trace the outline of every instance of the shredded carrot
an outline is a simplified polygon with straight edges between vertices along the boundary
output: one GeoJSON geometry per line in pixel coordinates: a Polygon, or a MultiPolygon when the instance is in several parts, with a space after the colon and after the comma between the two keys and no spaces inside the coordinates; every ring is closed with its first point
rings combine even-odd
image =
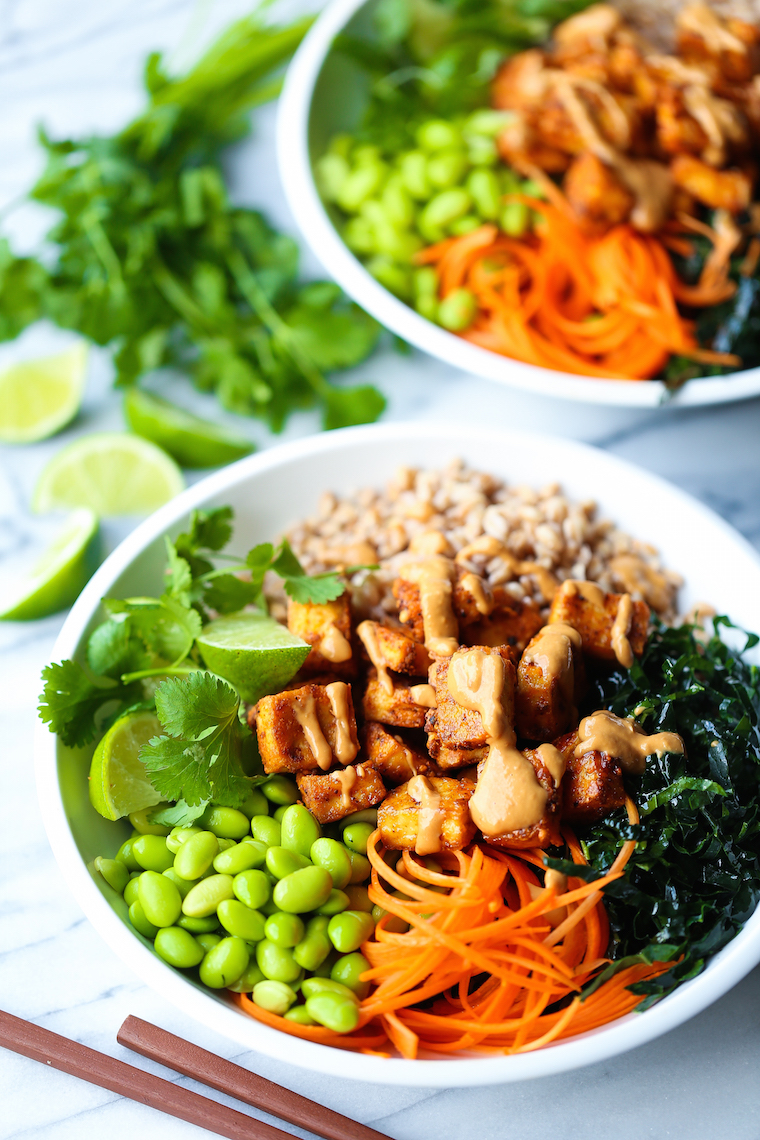
{"type": "Polygon", "coordinates": [[[505,237],[490,223],[459,238],[450,238],[418,253],[416,263],[435,266],[443,299],[456,288],[470,289],[479,305],[474,322],[460,336],[481,347],[538,366],[592,377],[641,380],[657,376],[673,353],[704,362],[735,366],[741,363],[738,357],[702,349],[695,340],[694,323],[680,314],[676,303],[697,307],[717,304],[735,292],[735,284],[728,279],[726,267],[730,236],[709,230],[714,247],[709,269],[694,287],[680,281],[664,245],[684,253],[690,246],[686,239],[670,232],[660,238],[640,233],[628,225],[616,225],[602,236],[587,233],[563,206],[561,195],[548,202],[513,194],[511,200],[523,202],[539,214],[535,233],[520,239],[505,237]]]}
{"type": "MultiPolygon", "coordinates": [[[[608,964],[609,924],[603,902],[602,888],[621,876],[636,844],[625,841],[608,873],[590,882],[571,875],[563,892],[542,886],[543,854],[540,850],[498,850],[482,844],[440,857],[441,870],[430,869],[412,853],[404,853],[396,870],[387,864],[377,830],[368,840],[367,855],[372,867],[369,899],[410,926],[404,934],[387,930],[387,918],[381,918],[362,950],[370,965],[362,977],[371,983],[371,992],[360,1004],[359,1026],[353,1034],[341,1035],[319,1026],[303,1026],[258,1008],[246,994],[237,997],[242,1010],[266,1024],[314,1042],[386,1056],[388,1046],[405,1058],[454,1054],[462,1051],[512,1054],[531,1051],[561,1039],[595,1029],[634,1010],[643,999],[628,988],[633,983],[655,977],[671,965],[663,962],[626,968],[584,998],[580,988],[608,964]],[[562,908],[567,917],[552,929],[551,915],[562,908]],[[389,893],[402,889],[405,899],[389,893]]],[[[580,866],[586,862],[572,830],[563,830],[568,856],[580,866]]],[[[639,821],[635,806],[629,798],[626,805],[631,823],[639,821]]]]}

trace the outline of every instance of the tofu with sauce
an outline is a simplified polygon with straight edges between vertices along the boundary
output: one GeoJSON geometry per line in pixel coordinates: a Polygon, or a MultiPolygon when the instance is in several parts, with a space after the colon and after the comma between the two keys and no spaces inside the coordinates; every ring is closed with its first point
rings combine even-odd
{"type": "Polygon", "coordinates": [[[575,758],[574,752],[579,738],[577,731],[572,731],[555,740],[553,745],[566,757],[567,765],[561,786],[563,819],[572,824],[592,824],[625,805],[625,791],[621,766],[617,760],[607,753],[593,750],[575,758]]]}
{"type": "Polygon", "coordinates": [[[353,678],[356,670],[356,661],[352,646],[352,627],[349,595],[345,591],[338,599],[325,603],[301,603],[288,599],[287,624],[291,633],[311,645],[312,649],[301,668],[301,673],[309,675],[329,672],[344,678],[353,678]]]}
{"type": "Polygon", "coordinates": [[[494,608],[491,613],[464,627],[461,632],[462,643],[468,646],[509,647],[512,651],[512,658],[515,665],[529,641],[544,623],[539,607],[531,601],[523,601],[515,598],[501,586],[493,587],[494,608]]]}
{"type": "Polygon", "coordinates": [[[752,194],[752,180],[745,171],[738,169],[718,170],[700,159],[690,155],[681,154],[674,158],[670,168],[675,185],[684,190],[699,202],[713,209],[724,209],[733,214],[748,208],[752,194]]]}
{"type": "Polygon", "coordinates": [[[489,584],[484,578],[458,564],[452,592],[452,605],[460,626],[468,626],[491,614],[494,607],[494,594],[489,584]]]}
{"type": "Polygon", "coordinates": [[[478,712],[463,707],[455,701],[448,687],[448,674],[451,662],[467,654],[471,648],[483,648],[486,653],[502,656],[505,667],[505,680],[502,703],[509,725],[514,724],[515,670],[508,648],[472,647],[461,648],[450,658],[439,659],[431,669],[431,682],[436,691],[437,707],[429,712],[426,721],[426,730],[428,734],[428,750],[440,768],[464,767],[477,763],[482,757],[488,743],[481,716],[478,712]]]}
{"type": "MultiPolygon", "coordinates": [[[[435,794],[439,797],[440,825],[438,850],[458,850],[467,846],[475,837],[476,829],[468,808],[469,799],[474,791],[474,785],[470,780],[430,776],[428,780],[435,794]]],[[[378,814],[378,826],[383,844],[389,849],[414,851],[417,845],[420,829],[421,804],[410,793],[408,782],[391,791],[379,807],[378,814]]]]}
{"type": "MultiPolygon", "coordinates": [[[[576,629],[581,637],[584,652],[592,657],[607,661],[616,661],[616,655],[613,646],[613,629],[621,600],[625,595],[605,592],[593,583],[566,581],[557,593],[550,609],[549,623],[564,622],[576,629]]],[[[645,647],[649,624],[650,610],[644,601],[633,601],[631,605],[631,618],[627,638],[634,656],[641,656],[645,647]]]]}
{"type": "Polygon", "coordinates": [[[299,773],[295,778],[305,806],[322,824],[335,822],[355,812],[375,806],[385,798],[386,790],[378,771],[363,763],[327,773],[299,773]]]}
{"type": "Polygon", "coordinates": [[[407,743],[401,735],[392,733],[377,721],[366,724],[361,734],[363,766],[375,769],[387,783],[397,785],[405,782],[417,774],[426,774],[434,767],[428,754],[407,743]]]}
{"type": "Polygon", "coordinates": [[[581,649],[570,645],[569,668],[555,672],[530,657],[532,649],[541,650],[542,638],[540,633],[529,642],[517,668],[517,685],[515,707],[515,721],[517,733],[520,738],[533,741],[549,741],[567,731],[576,720],[577,703],[583,692],[585,683],[584,659],[581,649]]]}
{"type": "Polygon", "coordinates": [[[530,761],[539,783],[547,793],[546,807],[539,821],[532,826],[487,837],[486,842],[494,847],[523,849],[534,847],[544,848],[561,842],[559,827],[562,805],[562,780],[558,788],[555,784],[553,776],[542,759],[538,749],[525,749],[522,754],[530,761]]]}
{"type": "Polygon", "coordinates": [[[321,767],[318,755],[321,746],[325,771],[334,761],[347,762],[354,759],[358,751],[357,728],[350,686],[341,681],[327,686],[310,684],[262,698],[256,707],[256,732],[262,763],[266,773],[294,773],[308,771],[321,767]]]}
{"type": "Polygon", "coordinates": [[[430,657],[423,644],[413,638],[404,630],[386,626],[374,621],[361,622],[358,632],[361,640],[365,646],[365,651],[369,654],[368,643],[372,648],[372,656],[377,655],[385,666],[394,672],[407,674],[417,677],[426,677],[430,662],[430,657]]]}
{"type": "Polygon", "coordinates": [[[419,588],[416,584],[398,576],[393,583],[392,590],[398,606],[398,614],[399,620],[413,640],[424,643],[425,635],[419,588]]]}
{"type": "Polygon", "coordinates": [[[374,721],[401,728],[424,728],[427,707],[417,703],[413,692],[414,686],[410,679],[399,675],[390,675],[393,685],[392,693],[387,691],[376,669],[371,668],[368,673],[362,704],[365,721],[374,721]]]}

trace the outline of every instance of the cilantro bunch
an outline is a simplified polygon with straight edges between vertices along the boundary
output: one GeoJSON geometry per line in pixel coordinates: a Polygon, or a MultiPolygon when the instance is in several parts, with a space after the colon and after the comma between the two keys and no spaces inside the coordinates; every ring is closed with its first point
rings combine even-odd
{"type": "Polygon", "coordinates": [[[273,230],[259,212],[229,202],[222,163],[224,148],[248,134],[250,109],[278,93],[281,69],[311,24],[306,18],[283,28],[265,26],[256,14],[234,23],[186,76],[170,78],[158,54],[149,56],[145,72],[148,106],[138,118],[113,137],[52,140],[40,133],[48,164],[29,197],[57,211],[58,219],[46,237],[45,260],[14,257],[6,241],[0,241],[0,339],[11,338],[40,316],[113,349],[117,384],[129,386],[156,369],[173,368],[189,375],[199,389],[215,392],[224,409],[264,419],[277,432],[294,409],[318,405],[327,429],[375,420],[386,403],[373,386],[348,388],[332,384],[324,373],[356,365],[376,344],[379,326],[329,282],[298,284],[298,248],[290,238],[273,230]]]}

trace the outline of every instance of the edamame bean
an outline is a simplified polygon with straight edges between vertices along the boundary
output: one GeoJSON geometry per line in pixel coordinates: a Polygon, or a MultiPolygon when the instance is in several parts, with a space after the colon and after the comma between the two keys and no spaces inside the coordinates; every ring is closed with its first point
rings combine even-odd
{"type": "Polygon", "coordinates": [[[167,877],[154,871],[146,870],[138,879],[138,898],[147,919],[157,928],[174,926],[181,913],[182,907],[182,899],[176,886],[167,877]]]}
{"type": "Polygon", "coordinates": [[[303,939],[305,931],[304,923],[297,915],[277,912],[267,918],[265,928],[265,935],[268,940],[278,946],[289,949],[295,947],[303,939]]]}
{"type": "Polygon", "coordinates": [[[266,855],[266,868],[275,879],[280,880],[298,870],[309,866],[310,862],[305,856],[281,846],[273,846],[268,849],[266,855]]]}
{"type": "Polygon", "coordinates": [[[119,894],[123,893],[129,881],[129,872],[126,866],[122,861],[98,856],[94,861],[95,868],[110,887],[119,894]]]}
{"type": "Polygon", "coordinates": [[[254,988],[252,994],[252,999],[256,1005],[272,1013],[283,1015],[295,1003],[297,995],[290,986],[282,982],[273,980],[265,980],[258,983],[254,988]]]}
{"type": "Polygon", "coordinates": [[[174,861],[174,853],[169,850],[164,837],[153,835],[141,835],[133,842],[132,851],[139,866],[145,870],[150,870],[158,872],[162,872],[172,865],[174,861]]]}
{"type": "Polygon", "coordinates": [[[206,953],[200,965],[200,978],[203,983],[211,988],[225,988],[237,981],[243,974],[249,963],[249,951],[244,941],[239,937],[232,937],[223,938],[206,953]]]}
{"type": "Polygon", "coordinates": [[[446,120],[440,119],[438,120],[429,120],[421,125],[416,131],[416,140],[419,146],[428,151],[436,151],[459,146],[462,141],[462,135],[456,125],[446,120]]]}
{"type": "Polygon", "coordinates": [[[220,853],[225,851],[237,845],[237,840],[229,838],[218,837],[218,844],[220,853]]]}
{"type": "Polygon", "coordinates": [[[256,869],[242,871],[233,878],[233,893],[238,900],[253,910],[259,910],[269,901],[271,894],[271,884],[269,878],[263,871],[256,869]]]}
{"type": "Polygon", "coordinates": [[[183,878],[190,881],[198,880],[208,871],[219,851],[219,840],[211,831],[203,830],[192,836],[182,844],[174,859],[174,870],[183,878]]]}
{"type": "Polygon", "coordinates": [[[422,150],[414,150],[403,155],[399,164],[399,173],[402,184],[413,199],[419,201],[427,201],[431,194],[432,190],[427,173],[427,156],[422,150]]]}
{"type": "Polygon", "coordinates": [[[389,256],[379,256],[373,258],[366,264],[366,268],[379,283],[396,296],[405,301],[410,299],[410,276],[408,270],[403,266],[397,265],[389,256]]]}
{"type": "Polygon", "coordinates": [[[324,837],[316,840],[312,845],[310,851],[310,857],[313,863],[324,868],[330,873],[335,889],[341,889],[350,881],[352,869],[348,850],[344,845],[333,839],[324,837]]]}
{"type": "Polygon", "coordinates": [[[461,187],[442,191],[431,199],[422,211],[418,220],[418,226],[424,237],[429,234],[436,234],[443,228],[458,218],[467,214],[473,202],[468,191],[461,187]]]}
{"type": "Polygon", "coordinates": [[[337,994],[324,991],[316,994],[307,1000],[305,1008],[308,1014],[320,1024],[338,1033],[348,1033],[357,1028],[359,1021],[359,1008],[356,1002],[337,994]]]}
{"type": "Polygon", "coordinates": [[[366,888],[360,885],[349,885],[345,890],[349,903],[348,909],[362,911],[370,913],[373,906],[366,888]]]}
{"type": "Polygon", "coordinates": [[[257,815],[251,818],[251,831],[254,839],[262,843],[267,847],[274,846],[279,846],[281,843],[281,828],[279,822],[268,816],[261,816],[257,815]]]}
{"type": "Polygon", "coordinates": [[[363,202],[374,195],[385,179],[387,172],[387,166],[378,161],[361,165],[353,169],[344,180],[336,199],[338,205],[347,213],[353,213],[357,211],[363,202]]]}
{"type": "Polygon", "coordinates": [[[273,892],[273,901],[279,909],[289,913],[305,913],[317,909],[326,902],[333,888],[330,874],[323,867],[310,866],[295,871],[281,879],[275,886],[273,892]]]}
{"type": "Polygon", "coordinates": [[[492,170],[472,170],[467,180],[466,185],[480,217],[487,220],[494,220],[498,217],[501,206],[502,191],[499,180],[492,170]]]}
{"type": "Polygon", "coordinates": [[[136,877],[130,878],[123,892],[125,901],[128,907],[137,900],[139,887],[139,874],[136,877]]]}
{"type": "Polygon", "coordinates": [[[463,179],[468,167],[467,155],[462,150],[445,150],[435,154],[428,159],[427,166],[427,176],[432,186],[442,190],[456,186],[463,179]]]}
{"type": "Polygon", "coordinates": [[[338,154],[345,158],[348,158],[353,147],[354,143],[353,136],[347,133],[341,133],[334,136],[331,140],[328,147],[328,153],[334,154],[338,154]]]}
{"type": "Polygon", "coordinates": [[[479,228],[482,224],[480,219],[472,213],[457,220],[450,225],[449,230],[452,235],[458,236],[462,236],[479,228]]]}
{"type": "Polygon", "coordinates": [[[142,835],[149,834],[165,837],[169,835],[171,828],[150,821],[149,816],[158,808],[154,807],[149,807],[129,814],[128,818],[134,829],[142,835]]]}
{"type": "MultiPolygon", "coordinates": [[[[371,823],[374,829],[377,825],[378,812],[376,807],[358,811],[344,818],[341,822],[342,830],[355,823],[371,823]]],[[[437,292],[438,283],[435,271],[427,267],[416,271],[417,274],[432,273],[432,285],[427,289],[420,288],[420,292],[437,292]]]]}
{"type": "Polygon", "coordinates": [[[371,916],[376,925],[382,917],[388,916],[383,928],[387,931],[393,933],[405,933],[409,928],[409,924],[395,915],[392,915],[378,904],[372,906],[371,916]]]}
{"type": "Polygon", "coordinates": [[[500,225],[502,230],[510,236],[519,237],[524,233],[528,225],[529,216],[526,204],[522,202],[508,202],[503,207],[500,216],[500,225]]]}
{"type": "Polygon", "coordinates": [[[115,856],[115,860],[123,862],[129,872],[140,871],[143,869],[135,857],[133,847],[135,839],[130,836],[120,847],[115,856]]]}
{"type": "Polygon", "coordinates": [[[289,983],[294,982],[300,977],[301,968],[295,960],[291,949],[280,947],[267,939],[257,942],[256,951],[256,962],[267,979],[289,983]]]}
{"type": "Polygon", "coordinates": [[[183,843],[193,835],[199,833],[202,829],[194,827],[175,827],[167,837],[167,847],[176,854],[183,843]]]}
{"type": "Polygon", "coordinates": [[[218,934],[213,932],[196,934],[196,940],[205,952],[206,953],[221,941],[221,936],[218,934]]]}
{"type": "Polygon", "coordinates": [[[497,146],[494,140],[481,136],[472,135],[467,138],[467,158],[470,165],[477,167],[487,167],[495,165],[498,161],[499,155],[497,146]]]}
{"type": "Polygon", "coordinates": [[[249,833],[249,818],[242,812],[230,807],[213,805],[206,809],[201,819],[202,826],[219,838],[230,839],[240,839],[249,833]]]}
{"type": "Polygon", "coordinates": [[[220,924],[216,914],[205,917],[193,917],[183,914],[181,914],[177,921],[176,925],[193,934],[203,934],[215,932],[220,924]]]}
{"type": "Polygon", "coordinates": [[[293,778],[285,775],[275,775],[270,777],[260,786],[260,790],[270,803],[280,806],[295,804],[299,797],[298,788],[293,778]]]}
{"type": "Polygon", "coordinates": [[[251,836],[248,836],[240,842],[253,848],[257,857],[256,867],[262,867],[265,863],[267,845],[255,839],[251,836]]]}
{"type": "Polygon", "coordinates": [[[400,263],[409,263],[422,246],[422,242],[416,234],[401,230],[389,222],[375,226],[375,247],[380,255],[384,255],[400,263]]]}
{"type": "Polygon", "coordinates": [[[379,146],[372,144],[367,144],[356,147],[353,152],[352,160],[356,166],[361,166],[378,162],[381,158],[381,152],[379,146]]]}
{"type": "Polygon", "coordinates": [[[452,290],[440,303],[438,310],[438,321],[443,327],[453,331],[461,331],[467,328],[472,323],[477,311],[477,301],[474,295],[470,290],[462,288],[452,290]]]}
{"type": "Polygon", "coordinates": [[[358,217],[353,217],[344,226],[342,232],[343,239],[349,249],[356,253],[365,255],[375,252],[375,244],[374,227],[366,218],[358,217]]]}
{"type": "Polygon", "coordinates": [[[437,324],[439,303],[436,297],[423,296],[417,299],[415,306],[416,311],[426,319],[437,324]]]}
{"type": "Polygon", "coordinates": [[[322,965],[332,950],[332,945],[326,933],[329,920],[327,916],[315,916],[308,922],[304,936],[293,949],[293,955],[296,962],[303,968],[309,971],[315,970],[322,965]]]}
{"type": "Polygon", "coordinates": [[[495,110],[488,108],[481,108],[472,112],[468,117],[463,126],[464,134],[479,134],[485,136],[496,137],[514,118],[514,112],[495,110]]]}
{"type": "Polygon", "coordinates": [[[262,845],[255,842],[248,842],[244,841],[216,855],[213,861],[213,868],[218,873],[226,873],[234,876],[246,870],[260,867],[265,860],[267,849],[262,845]]]}
{"type": "Polygon", "coordinates": [[[328,925],[327,934],[336,949],[342,954],[349,953],[359,949],[363,942],[367,940],[374,929],[374,925],[371,915],[365,912],[347,910],[332,917],[328,925]]]}
{"type": "Polygon", "coordinates": [[[357,951],[340,957],[333,965],[330,976],[331,980],[342,984],[355,993],[359,1000],[364,1000],[370,989],[370,982],[360,980],[360,975],[371,968],[367,959],[357,951]]]}
{"type": "Polygon", "coordinates": [[[315,1020],[311,1017],[306,1009],[305,1005],[299,1005],[291,1008],[283,1015],[285,1019],[300,1025],[311,1026],[316,1024],[315,1020]]]}
{"type": "Polygon", "coordinates": [[[330,916],[340,913],[348,908],[349,904],[349,897],[343,890],[333,889],[328,897],[322,905],[317,910],[319,915],[330,916]]]}
{"type": "Polygon", "coordinates": [[[522,193],[529,197],[545,200],[547,196],[544,187],[538,182],[529,179],[523,182],[520,188],[522,193]]]}
{"type": "Polygon", "coordinates": [[[281,846],[308,858],[312,845],[321,837],[321,828],[318,822],[309,810],[301,804],[293,804],[286,807],[281,822],[281,846]]]}
{"type": "MultiPolygon", "coordinates": [[[[422,267],[414,270],[412,275],[414,294],[417,299],[424,297],[437,297],[438,285],[438,277],[436,271],[431,267],[422,267]]],[[[354,825],[367,823],[374,829],[376,825],[376,820],[362,820],[355,817],[365,813],[355,813],[355,815],[347,818],[352,822],[344,822],[343,832],[354,825]]]]}
{"type": "Polygon", "coordinates": [[[177,888],[180,894],[181,898],[185,898],[194,885],[192,881],[187,880],[178,875],[174,867],[170,867],[161,873],[166,877],[171,880],[177,888]]]}
{"type": "Polygon", "coordinates": [[[214,913],[223,900],[233,898],[233,881],[232,876],[225,874],[211,875],[195,884],[182,903],[182,912],[192,917],[207,917],[214,913]]]}
{"type": "MultiPolygon", "coordinates": [[[[347,848],[354,852],[366,856],[367,844],[369,837],[375,829],[370,823],[356,823],[345,828],[343,832],[343,842],[347,848]]],[[[336,885],[341,886],[344,884],[337,884],[336,885]]]]}
{"type": "Polygon", "coordinates": [[[217,915],[220,923],[230,934],[244,939],[248,942],[258,942],[264,937],[265,925],[265,918],[261,913],[248,907],[237,899],[224,899],[217,908],[217,915]]]}
{"type": "Polygon", "coordinates": [[[328,977],[324,978],[319,978],[313,977],[304,979],[301,990],[305,998],[309,998],[317,993],[326,992],[330,992],[347,998],[357,1003],[358,1000],[355,993],[342,983],[337,982],[328,977]]]}
{"type": "Polygon", "coordinates": [[[258,983],[264,980],[264,975],[256,963],[252,961],[238,980],[227,987],[230,991],[238,993],[250,993],[258,983]]]}
{"type": "Polygon", "coordinates": [[[410,227],[414,219],[414,206],[410,195],[399,175],[394,175],[388,182],[384,188],[381,197],[381,202],[388,220],[395,225],[403,227],[410,227]]]}
{"type": "Polygon", "coordinates": [[[355,884],[363,882],[370,876],[371,870],[371,866],[366,856],[354,851],[348,850],[348,853],[352,868],[350,883],[355,884]]]}
{"type": "Polygon", "coordinates": [[[274,819],[282,825],[283,816],[289,805],[281,805],[272,813],[274,819]]]}
{"type": "Polygon", "coordinates": [[[269,805],[259,788],[253,788],[249,794],[245,802],[241,805],[240,810],[247,816],[249,820],[255,815],[267,815],[269,812],[269,805]]]}
{"type": "Polygon", "coordinates": [[[138,897],[129,907],[128,913],[130,922],[136,930],[146,938],[152,940],[156,935],[158,928],[149,921],[145,915],[141,904],[138,897]]]}
{"type": "Polygon", "coordinates": [[[194,937],[184,929],[177,926],[169,926],[158,930],[154,941],[155,950],[162,959],[176,968],[187,969],[198,965],[204,957],[204,951],[194,937]]]}
{"type": "Polygon", "coordinates": [[[325,154],[316,162],[314,170],[317,183],[321,195],[327,202],[336,202],[344,183],[350,172],[349,162],[343,156],[336,154],[325,154]]]}

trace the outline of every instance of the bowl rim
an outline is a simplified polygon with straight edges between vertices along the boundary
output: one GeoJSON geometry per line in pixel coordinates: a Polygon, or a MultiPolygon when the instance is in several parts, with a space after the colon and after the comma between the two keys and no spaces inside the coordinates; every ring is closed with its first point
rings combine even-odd
{"type": "MultiPolygon", "coordinates": [[[[652,1040],[702,1011],[739,981],[760,961],[760,908],[710,964],[706,970],[641,1015],[631,1014],[604,1028],[534,1052],[512,1056],[411,1061],[373,1057],[332,1048],[295,1038],[250,1019],[226,1002],[216,998],[164,963],[129,929],[100,892],[78,850],[67,817],[57,777],[57,738],[37,721],[35,737],[35,773],[42,818],[56,860],[81,909],[107,944],[141,979],[203,1025],[247,1048],[313,1071],[375,1083],[410,1087],[445,1088],[495,1084],[551,1075],[609,1058],[652,1040]]],[[[606,470],[623,474],[649,493],[667,495],[676,510],[679,504],[702,515],[749,558],[760,574],[760,554],[727,523],[707,507],[667,481],[609,453],[586,444],[538,434],[445,424],[402,423],[356,427],[296,440],[243,459],[197,482],[146,519],[112,552],[91,579],[67,617],[54,646],[52,660],[74,655],[103,595],[144,549],[193,509],[244,481],[305,458],[360,445],[436,439],[459,442],[488,440],[507,448],[513,440],[538,446],[548,440],[566,454],[568,463],[594,462],[601,478],[606,470]]]]}
{"type": "Polygon", "coordinates": [[[733,402],[760,395],[760,367],[743,370],[725,377],[701,378],[671,394],[662,381],[640,382],[587,378],[523,363],[476,346],[429,322],[383,287],[348,249],[333,225],[317,191],[309,153],[309,123],[315,86],[336,34],[368,0],[332,0],[317,19],[290,62],[278,107],[276,135],[277,161],[286,199],[303,237],[325,269],[352,299],[404,340],[465,372],[538,395],[595,404],[640,408],[661,406],[665,409],[733,402]]]}

